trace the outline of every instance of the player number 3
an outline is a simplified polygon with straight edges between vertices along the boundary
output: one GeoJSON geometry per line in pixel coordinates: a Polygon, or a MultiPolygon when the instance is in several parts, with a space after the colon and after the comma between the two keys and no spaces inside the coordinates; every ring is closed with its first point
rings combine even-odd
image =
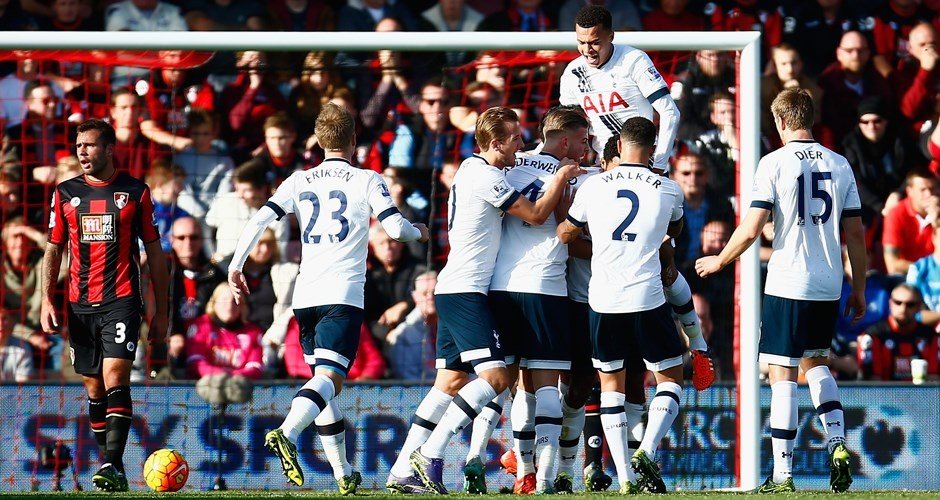
{"type": "Polygon", "coordinates": [[[115,340],[116,343],[123,343],[126,339],[126,327],[125,323],[121,322],[117,322],[115,325],[115,333],[116,331],[115,340]]]}

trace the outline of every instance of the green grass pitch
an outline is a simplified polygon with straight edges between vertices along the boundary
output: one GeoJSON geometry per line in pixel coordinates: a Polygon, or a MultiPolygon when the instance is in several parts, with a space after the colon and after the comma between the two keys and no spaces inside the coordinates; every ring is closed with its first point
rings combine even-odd
{"type": "MultiPolygon", "coordinates": [[[[200,500],[215,499],[253,500],[313,498],[338,498],[338,493],[326,491],[236,491],[214,492],[186,492],[172,493],[146,493],[134,492],[119,494],[96,492],[72,492],[0,493],[0,500],[14,499],[85,499],[92,498],[121,500],[128,499],[200,500]]],[[[853,500],[935,499],[940,500],[940,491],[895,491],[852,491],[840,494],[816,491],[799,492],[791,494],[771,495],[762,495],[757,498],[814,499],[853,500]]],[[[722,492],[679,492],[661,496],[641,495],[651,498],[678,497],[684,499],[743,499],[748,493],[722,492]]],[[[569,500],[589,499],[594,500],[621,499],[625,497],[613,492],[556,496],[555,498],[569,500]]],[[[403,500],[409,496],[389,494],[383,491],[362,491],[357,497],[366,498],[370,500],[403,500]]],[[[453,494],[443,498],[449,498],[465,500],[482,498],[480,496],[460,494],[453,494]]],[[[484,498],[515,498],[505,495],[488,495],[484,498]]]]}

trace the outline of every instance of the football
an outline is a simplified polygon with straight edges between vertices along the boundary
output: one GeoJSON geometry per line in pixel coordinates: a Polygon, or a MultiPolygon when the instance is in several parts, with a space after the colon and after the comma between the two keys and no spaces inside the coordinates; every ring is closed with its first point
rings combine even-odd
{"type": "Polygon", "coordinates": [[[153,490],[157,492],[172,492],[177,491],[183,487],[188,479],[189,469],[188,463],[179,452],[171,449],[161,449],[154,452],[149,456],[144,465],[143,475],[145,483],[153,490]]]}

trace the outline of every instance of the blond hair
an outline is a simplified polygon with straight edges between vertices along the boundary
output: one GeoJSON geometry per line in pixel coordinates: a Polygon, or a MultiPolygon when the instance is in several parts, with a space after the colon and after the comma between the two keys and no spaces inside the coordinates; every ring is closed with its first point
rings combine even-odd
{"type": "Polygon", "coordinates": [[[475,126],[475,137],[477,144],[482,151],[488,151],[490,147],[490,142],[494,140],[505,140],[509,135],[506,125],[506,122],[518,123],[519,119],[517,114],[512,109],[504,107],[496,106],[488,109],[481,113],[477,119],[475,126]]]}
{"type": "Polygon", "coordinates": [[[328,103],[323,105],[315,123],[315,133],[321,146],[326,151],[343,151],[349,147],[355,137],[355,123],[351,114],[341,106],[332,103],[328,103]]]}
{"type": "MultiPolygon", "coordinates": [[[[207,301],[206,304],[206,313],[213,319],[218,321],[219,319],[216,315],[214,309],[214,305],[220,295],[225,291],[230,289],[227,282],[223,282],[218,284],[207,301]]],[[[247,323],[248,321],[249,308],[244,300],[237,305],[239,309],[239,315],[242,322],[247,323]]]]}
{"type": "Polygon", "coordinates": [[[776,96],[771,105],[771,110],[774,117],[783,119],[788,130],[810,130],[815,120],[813,98],[807,90],[799,88],[790,88],[782,91],[776,96]]]}

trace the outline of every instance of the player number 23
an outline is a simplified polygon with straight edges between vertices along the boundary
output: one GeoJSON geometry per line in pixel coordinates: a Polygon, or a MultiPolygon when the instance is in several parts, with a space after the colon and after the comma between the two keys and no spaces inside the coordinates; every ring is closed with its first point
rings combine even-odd
{"type": "MultiPolygon", "coordinates": [[[[329,192],[329,198],[339,200],[339,206],[336,210],[332,212],[332,218],[340,223],[340,230],[338,234],[329,234],[329,242],[335,243],[344,241],[349,232],[349,221],[343,215],[347,207],[347,197],[343,191],[336,190],[329,192]]],[[[316,194],[312,192],[302,192],[299,196],[299,200],[306,200],[311,202],[313,210],[307,225],[302,234],[302,239],[303,243],[308,243],[319,244],[321,241],[321,235],[311,234],[314,227],[319,216],[320,208],[320,201],[316,194]]]]}

